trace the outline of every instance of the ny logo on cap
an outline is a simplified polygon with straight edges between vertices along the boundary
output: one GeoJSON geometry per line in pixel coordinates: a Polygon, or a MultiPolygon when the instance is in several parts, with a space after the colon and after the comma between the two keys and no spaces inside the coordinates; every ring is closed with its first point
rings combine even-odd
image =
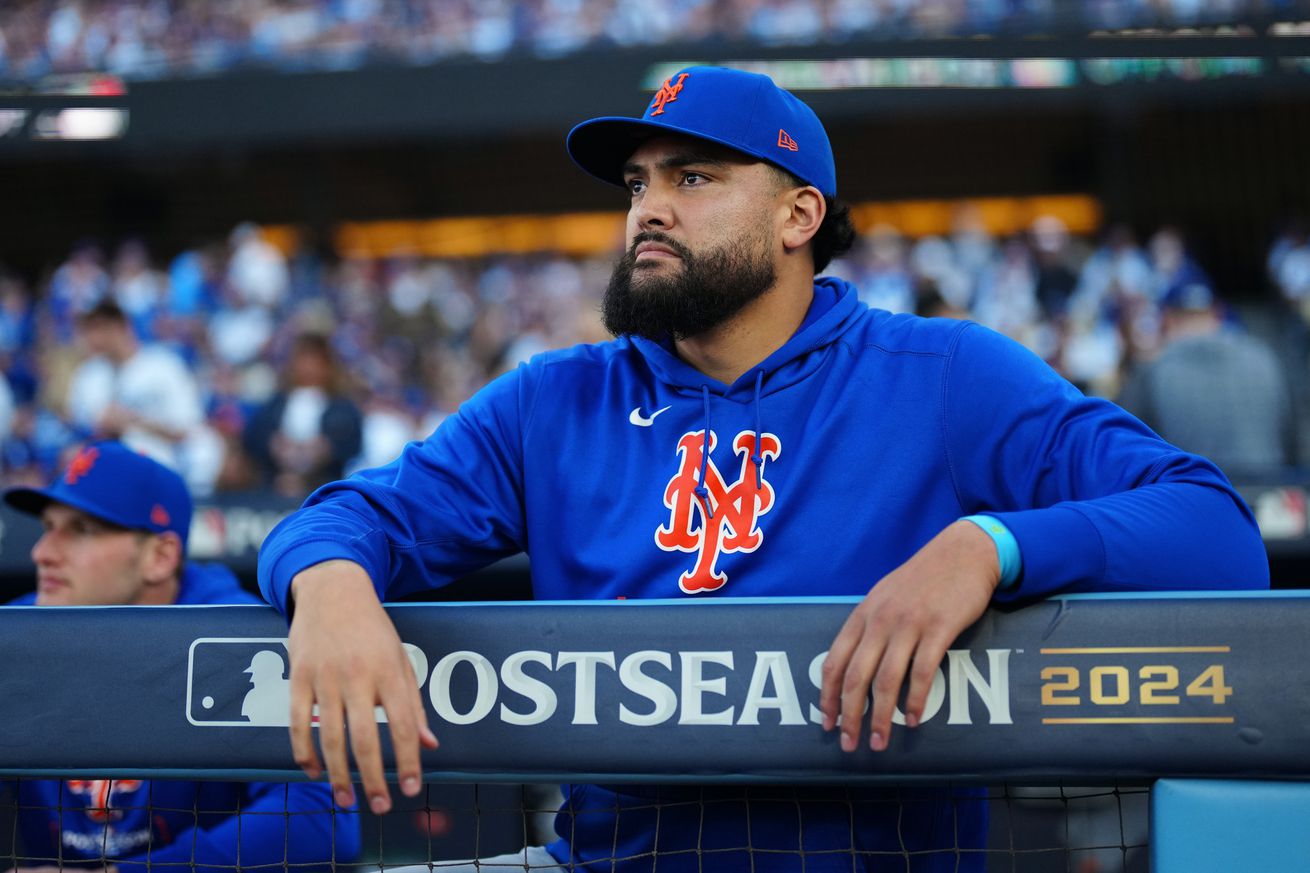
{"type": "Polygon", "coordinates": [[[69,464],[65,473],[65,481],[70,485],[76,485],[78,480],[90,472],[99,456],[99,450],[94,447],[87,447],[78,452],[69,464]]]}
{"type": "Polygon", "coordinates": [[[675,102],[684,85],[684,81],[688,78],[689,73],[681,73],[674,84],[671,77],[665,81],[651,103],[653,110],[648,113],[652,116],[663,114],[665,106],[668,102],[675,102]]]}

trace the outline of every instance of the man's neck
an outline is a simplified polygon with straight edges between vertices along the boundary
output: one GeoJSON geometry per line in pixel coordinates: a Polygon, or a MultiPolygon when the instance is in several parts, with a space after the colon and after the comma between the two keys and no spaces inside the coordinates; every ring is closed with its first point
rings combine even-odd
{"type": "Polygon", "coordinates": [[[172,577],[167,581],[151,585],[146,585],[135,605],[170,605],[175,604],[180,594],[180,578],[172,577]]]}
{"type": "Polygon", "coordinates": [[[782,346],[792,337],[803,321],[813,299],[812,278],[805,282],[779,283],[748,305],[736,315],[717,327],[699,335],[675,341],[678,356],[702,373],[725,384],[731,384],[782,346]]]}

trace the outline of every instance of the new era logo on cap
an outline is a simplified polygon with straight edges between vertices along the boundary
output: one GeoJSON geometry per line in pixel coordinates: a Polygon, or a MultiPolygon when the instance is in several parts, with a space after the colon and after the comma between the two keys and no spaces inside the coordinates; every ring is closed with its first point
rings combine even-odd
{"type": "Polygon", "coordinates": [[[778,146],[793,152],[799,151],[799,145],[785,130],[779,129],[778,134],[778,146]]]}

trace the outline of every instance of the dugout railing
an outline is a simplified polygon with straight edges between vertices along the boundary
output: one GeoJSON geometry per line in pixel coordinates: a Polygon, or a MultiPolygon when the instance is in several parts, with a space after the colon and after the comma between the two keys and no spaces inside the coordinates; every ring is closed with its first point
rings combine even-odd
{"type": "MultiPolygon", "coordinates": [[[[817,723],[818,672],[824,651],[855,600],[831,599],[389,605],[407,649],[442,747],[423,757],[429,785],[422,797],[382,820],[365,816],[364,867],[475,855],[548,834],[554,781],[639,782],[749,792],[780,785],[848,797],[872,785],[894,797],[924,785],[984,786],[992,808],[987,868],[1002,870],[1147,870],[1177,870],[1310,869],[1310,788],[1298,783],[1310,776],[1310,669],[1302,652],[1310,632],[1310,594],[1265,593],[1071,596],[987,614],[952,646],[936,677],[921,727],[895,729],[888,752],[843,754],[817,723]]],[[[274,658],[285,665],[286,622],[269,608],[212,606],[0,609],[1,693],[10,715],[0,733],[0,773],[10,778],[140,779],[145,778],[299,779],[286,739],[285,676],[266,669],[274,658]]],[[[22,848],[11,838],[10,858],[22,861],[22,848]]]]}

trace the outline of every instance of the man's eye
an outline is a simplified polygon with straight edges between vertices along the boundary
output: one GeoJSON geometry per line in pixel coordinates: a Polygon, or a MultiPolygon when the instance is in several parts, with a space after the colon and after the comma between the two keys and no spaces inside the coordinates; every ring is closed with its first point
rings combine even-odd
{"type": "Polygon", "coordinates": [[[684,184],[693,186],[701,184],[705,181],[705,177],[701,174],[693,172],[684,174],[683,181],[684,184]]]}
{"type": "Polygon", "coordinates": [[[645,182],[638,179],[628,180],[627,184],[630,194],[635,195],[642,193],[645,188],[645,182]]]}

